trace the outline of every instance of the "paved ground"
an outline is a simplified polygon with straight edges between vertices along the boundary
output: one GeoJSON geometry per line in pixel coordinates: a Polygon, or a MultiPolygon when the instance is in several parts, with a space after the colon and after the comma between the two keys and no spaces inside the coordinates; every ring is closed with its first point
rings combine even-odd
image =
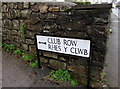
{"type": "Polygon", "coordinates": [[[2,56],[3,55],[5,55],[1,58],[3,59],[2,62],[2,67],[3,71],[2,72],[3,76],[2,74],[3,81],[2,79],[2,87],[56,87],[59,85],[52,84],[47,82],[47,83],[42,80],[41,79],[48,74],[50,70],[48,68],[38,69],[37,68],[35,69],[29,67],[25,65],[25,64],[22,60],[15,58],[7,53],[3,52],[2,56]]]}
{"type": "Polygon", "coordinates": [[[106,61],[108,65],[107,70],[107,79],[110,86],[111,87],[118,87],[118,84],[119,84],[118,81],[119,76],[118,75],[118,41],[119,43],[118,38],[118,31],[120,28],[119,29],[118,24],[120,24],[120,21],[117,16],[119,15],[114,15],[117,13],[113,14],[112,12],[111,19],[111,27],[113,32],[111,32],[113,33],[109,35],[108,44],[108,52],[106,57],[106,61]]]}
{"type": "MultiPolygon", "coordinates": [[[[2,71],[3,69],[2,74],[2,85],[3,89],[10,89],[8,88],[4,88],[7,87],[12,87],[12,89],[18,89],[15,87],[23,87],[21,88],[24,89],[32,89],[33,87],[36,89],[38,89],[39,86],[40,87],[46,87],[47,89],[51,87],[52,89],[52,87],[56,87],[58,89],[62,87],[63,89],[67,89],[65,88],[64,88],[60,85],[59,85],[52,83],[47,82],[49,81],[44,81],[42,80],[44,76],[48,75],[48,74],[50,71],[50,69],[45,67],[42,68],[44,69],[33,68],[26,66],[24,62],[20,59],[17,58],[13,55],[11,55],[5,52],[1,52],[3,53],[1,54],[5,56],[2,56],[2,71]],[[26,88],[22,88],[24,87],[26,87],[26,88]],[[37,87],[37,88],[36,88],[34,87],[37,87]]],[[[87,88],[84,87],[77,87],[75,88],[77,89],[77,88],[80,89],[78,88],[83,89],[81,88],[85,89],[87,88]]]]}

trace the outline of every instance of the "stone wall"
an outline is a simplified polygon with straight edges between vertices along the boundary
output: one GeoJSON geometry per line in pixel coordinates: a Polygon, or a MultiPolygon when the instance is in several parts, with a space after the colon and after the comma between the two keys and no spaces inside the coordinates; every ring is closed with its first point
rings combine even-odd
{"type": "MultiPolygon", "coordinates": [[[[4,3],[3,2],[2,7],[3,35],[3,43],[11,43],[16,45],[16,46],[24,51],[28,51],[34,54],[35,54],[35,45],[34,34],[39,34],[55,36],[66,37],[85,39],[91,40],[92,63],[91,86],[96,86],[98,85],[101,78],[100,74],[102,71],[104,64],[106,52],[106,45],[108,33],[109,21],[110,12],[111,4],[95,5],[77,5],[73,4],[55,3],[42,3],[23,2],[25,3],[20,2],[16,2],[16,3],[11,2],[9,3],[4,3]],[[20,32],[23,27],[24,25],[25,31],[26,32],[20,32]]],[[[79,79],[79,82],[83,84],[83,85],[87,85],[87,70],[88,66],[87,61],[89,58],[78,57],[65,55],[56,53],[41,51],[40,52],[41,59],[42,64],[55,69],[58,68],[62,69],[66,69],[70,71],[73,73],[75,78],[79,79]]]]}

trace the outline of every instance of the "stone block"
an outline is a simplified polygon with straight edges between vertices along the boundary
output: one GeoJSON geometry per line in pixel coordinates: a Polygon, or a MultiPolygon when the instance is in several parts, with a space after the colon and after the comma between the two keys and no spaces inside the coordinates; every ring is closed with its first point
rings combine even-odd
{"type": "Polygon", "coordinates": [[[37,4],[33,6],[31,6],[32,11],[35,12],[39,11],[39,5],[37,4]]]}
{"type": "Polygon", "coordinates": [[[94,88],[96,87],[100,89],[101,85],[102,86],[100,82],[98,81],[91,81],[90,84],[91,87],[94,88]]]}
{"type": "Polygon", "coordinates": [[[57,18],[56,22],[59,24],[61,24],[64,23],[62,24],[69,22],[70,21],[70,17],[65,15],[61,15],[57,18]]]}
{"type": "Polygon", "coordinates": [[[81,75],[85,75],[86,73],[86,69],[82,66],[67,66],[67,70],[68,70],[81,75]]]}
{"type": "Polygon", "coordinates": [[[50,31],[50,32],[54,32],[58,31],[57,27],[58,29],[58,25],[54,23],[55,24],[49,25],[51,26],[48,25],[44,26],[44,29],[46,29],[50,31]]]}
{"type": "Polygon", "coordinates": [[[29,39],[25,39],[25,43],[30,45],[31,44],[35,44],[34,41],[35,40],[29,39]]]}
{"type": "Polygon", "coordinates": [[[35,45],[29,45],[29,50],[32,54],[36,54],[36,49],[35,45]]]}
{"type": "Polygon", "coordinates": [[[43,29],[44,28],[40,25],[26,25],[27,29],[31,31],[36,31],[41,32],[43,29]]]}
{"type": "MultiPolygon", "coordinates": [[[[88,36],[86,32],[80,32],[74,31],[76,32],[72,31],[67,31],[66,34],[69,38],[70,37],[77,38],[84,39],[88,38],[88,36]]],[[[72,30],[72,29],[71,28],[71,30],[72,30]]]]}
{"type": "Polygon", "coordinates": [[[15,30],[12,30],[11,35],[17,35],[19,33],[15,30]]]}
{"type": "Polygon", "coordinates": [[[2,13],[2,19],[8,18],[8,13],[2,13]]]}
{"type": "Polygon", "coordinates": [[[3,20],[3,24],[5,28],[12,29],[13,25],[11,20],[5,19],[7,20],[3,20]]]}
{"type": "Polygon", "coordinates": [[[103,41],[99,39],[94,39],[92,42],[93,48],[98,49],[100,49],[104,51],[105,50],[107,46],[106,47],[107,43],[103,40],[103,41]]]}
{"type": "Polygon", "coordinates": [[[108,27],[106,26],[94,25],[94,29],[100,32],[101,33],[107,33],[108,29],[107,31],[108,27]]]}
{"type": "Polygon", "coordinates": [[[105,59],[105,54],[101,54],[103,53],[97,51],[93,51],[93,57],[94,55],[93,59],[94,61],[103,62],[105,59]]]}
{"type": "Polygon", "coordinates": [[[108,19],[104,19],[95,17],[95,19],[94,17],[95,23],[98,23],[101,24],[99,23],[104,24],[108,24],[108,19]]]}
{"type": "Polygon", "coordinates": [[[16,9],[18,9],[18,3],[16,2],[14,2],[13,8],[16,9]]]}
{"type": "Polygon", "coordinates": [[[73,7],[69,6],[63,6],[65,7],[60,7],[60,11],[63,11],[61,12],[66,11],[67,11],[71,9],[73,7]]]}
{"type": "Polygon", "coordinates": [[[30,10],[21,10],[21,15],[23,18],[27,18],[28,16],[31,12],[30,10]]]}
{"type": "Polygon", "coordinates": [[[64,57],[59,57],[59,60],[64,61],[68,60],[64,57]]]}
{"type": "Polygon", "coordinates": [[[30,2],[30,4],[31,6],[37,4],[34,2],[30,2]]]}
{"type": "Polygon", "coordinates": [[[4,29],[2,32],[4,33],[2,34],[7,34],[11,35],[12,31],[8,29],[4,29]]]}
{"type": "Polygon", "coordinates": [[[20,17],[20,11],[18,10],[12,9],[14,10],[10,10],[8,13],[8,18],[10,18],[11,19],[20,17]]]}
{"type": "Polygon", "coordinates": [[[52,13],[48,13],[47,16],[46,20],[47,19],[56,19],[57,17],[57,15],[52,13]]]}
{"type": "Polygon", "coordinates": [[[93,61],[92,59],[91,65],[95,67],[94,70],[96,68],[97,69],[101,69],[102,70],[104,66],[104,61],[100,62],[98,61],[93,61]]]}
{"type": "Polygon", "coordinates": [[[98,75],[92,76],[92,79],[97,81],[101,80],[101,78],[100,74],[98,75]]]}
{"type": "Polygon", "coordinates": [[[38,16],[38,14],[31,14],[28,16],[29,20],[30,25],[31,24],[35,24],[39,22],[40,20],[38,16]]]}
{"type": "Polygon", "coordinates": [[[18,9],[21,9],[19,10],[24,9],[23,6],[23,2],[19,2],[18,7],[18,9]]]}
{"type": "MultiPolygon", "coordinates": [[[[88,34],[90,34],[92,38],[105,38],[106,39],[108,35],[107,32],[103,31],[102,31],[98,28],[94,26],[87,26],[87,30],[88,34]]],[[[105,25],[105,27],[106,27],[106,26],[105,25]]]]}
{"type": "Polygon", "coordinates": [[[88,67],[88,63],[87,60],[89,60],[89,58],[85,58],[81,57],[77,58],[79,57],[75,58],[77,57],[74,57],[67,59],[67,61],[70,65],[75,66],[80,66],[81,65],[86,67],[87,65],[88,67]]]}
{"type": "Polygon", "coordinates": [[[60,8],[58,7],[51,7],[47,10],[51,12],[56,12],[60,11],[60,8]]]}
{"type": "Polygon", "coordinates": [[[7,4],[10,9],[13,9],[14,5],[14,2],[10,2],[7,4]]]}
{"type": "Polygon", "coordinates": [[[26,31],[26,36],[27,38],[31,38],[34,39],[34,37],[35,33],[30,31],[26,31]]]}
{"type": "Polygon", "coordinates": [[[27,44],[23,44],[22,42],[21,46],[22,44],[22,49],[26,51],[27,49],[28,51],[28,45],[27,44]]]}
{"type": "Polygon", "coordinates": [[[46,5],[39,5],[39,7],[40,13],[44,13],[49,12],[47,11],[48,7],[47,5],[46,5]]]}
{"type": "Polygon", "coordinates": [[[20,44],[22,42],[22,38],[17,35],[14,36],[16,36],[14,40],[18,43],[20,44]]]}
{"type": "Polygon", "coordinates": [[[43,56],[49,57],[53,58],[58,59],[58,57],[57,53],[46,52],[42,52],[43,54],[43,56]]]}
{"type": "Polygon", "coordinates": [[[81,20],[82,21],[76,21],[78,20],[74,21],[70,20],[67,22],[67,19],[65,23],[63,22],[64,23],[59,23],[66,28],[68,30],[78,30],[79,31],[87,27],[85,25],[87,24],[85,22],[81,20]]]}
{"type": "Polygon", "coordinates": [[[2,12],[8,12],[9,9],[8,9],[7,5],[4,4],[2,7],[2,12]]]}
{"type": "Polygon", "coordinates": [[[23,5],[23,7],[27,9],[28,7],[29,9],[29,2],[24,2],[23,5]]]}
{"type": "Polygon", "coordinates": [[[41,64],[42,63],[48,63],[48,59],[44,58],[45,57],[40,57],[41,64]]]}
{"type": "Polygon", "coordinates": [[[14,20],[12,21],[13,25],[13,29],[20,29],[20,25],[18,20],[14,20]]]}
{"type": "Polygon", "coordinates": [[[21,17],[20,16],[20,11],[18,10],[13,10],[14,19],[15,18],[21,17]]]}
{"type": "Polygon", "coordinates": [[[85,86],[87,86],[87,79],[83,77],[80,79],[80,83],[85,86]]]}
{"type": "Polygon", "coordinates": [[[62,69],[66,69],[66,63],[61,62],[56,60],[49,60],[50,66],[54,68],[62,69]]]}

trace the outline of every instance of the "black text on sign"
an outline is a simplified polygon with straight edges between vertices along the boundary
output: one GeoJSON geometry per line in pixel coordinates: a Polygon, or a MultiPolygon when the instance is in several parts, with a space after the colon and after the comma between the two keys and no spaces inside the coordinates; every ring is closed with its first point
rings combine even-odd
{"type": "Polygon", "coordinates": [[[76,39],[69,38],[55,37],[48,36],[36,35],[37,41],[37,48],[40,50],[50,51],[60,53],[73,55],[85,57],[89,57],[90,53],[90,40],[86,40],[76,39]]]}

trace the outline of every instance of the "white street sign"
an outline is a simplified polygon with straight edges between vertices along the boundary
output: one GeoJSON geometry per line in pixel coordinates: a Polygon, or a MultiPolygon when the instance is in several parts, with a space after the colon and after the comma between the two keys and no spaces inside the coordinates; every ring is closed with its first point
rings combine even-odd
{"type": "Polygon", "coordinates": [[[36,35],[37,43],[37,48],[40,50],[50,51],[60,53],[73,55],[85,57],[89,57],[90,53],[90,40],[75,39],[71,38],[54,37],[48,36],[36,35]]]}

